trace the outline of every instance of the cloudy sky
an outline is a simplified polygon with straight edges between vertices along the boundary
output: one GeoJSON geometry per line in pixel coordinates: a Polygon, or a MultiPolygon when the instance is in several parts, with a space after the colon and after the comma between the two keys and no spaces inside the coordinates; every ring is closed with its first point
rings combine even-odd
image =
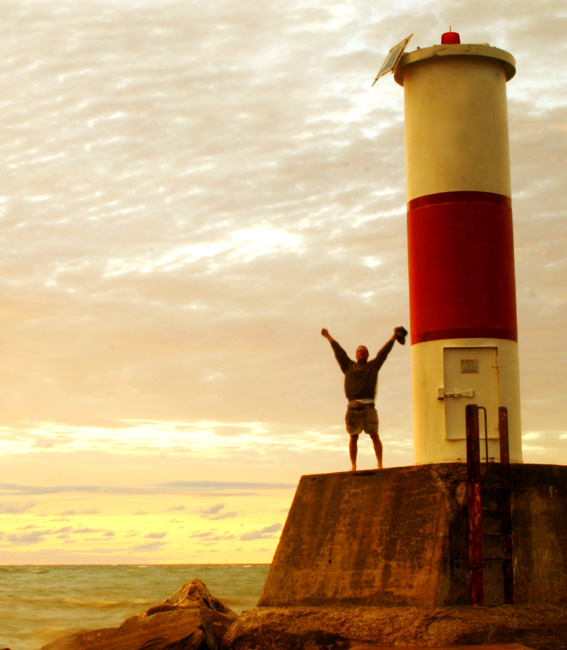
{"type": "MultiPolygon", "coordinates": [[[[408,324],[403,92],[391,75],[370,86],[390,47],[413,32],[410,50],[436,44],[451,24],[465,43],[489,43],[514,54],[518,74],[508,85],[525,462],[567,464],[565,342],[567,232],[565,214],[567,8],[563,0],[500,0],[399,0],[324,0],[0,0],[0,230],[1,236],[0,563],[223,562],[270,562],[300,475],[348,470],[341,374],[320,329],[325,326],[351,353],[360,342],[376,351],[398,324],[408,324]]],[[[386,467],[413,464],[409,346],[396,346],[380,375],[379,409],[386,467]]],[[[375,466],[369,440],[361,440],[359,467],[375,466]]]]}

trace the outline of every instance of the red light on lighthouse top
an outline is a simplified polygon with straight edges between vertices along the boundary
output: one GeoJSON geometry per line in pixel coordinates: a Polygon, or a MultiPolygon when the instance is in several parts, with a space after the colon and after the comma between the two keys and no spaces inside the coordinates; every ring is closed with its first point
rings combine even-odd
{"type": "Polygon", "coordinates": [[[451,31],[442,34],[441,44],[460,44],[460,37],[459,33],[451,31]]]}

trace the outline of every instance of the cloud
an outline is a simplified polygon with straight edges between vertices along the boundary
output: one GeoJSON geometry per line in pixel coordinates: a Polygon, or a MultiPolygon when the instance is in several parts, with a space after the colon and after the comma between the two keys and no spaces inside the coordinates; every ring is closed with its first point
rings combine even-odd
{"type": "Polygon", "coordinates": [[[219,533],[215,531],[195,531],[189,535],[190,538],[207,544],[213,542],[229,541],[236,539],[235,535],[231,533],[219,533]]]}
{"type": "Polygon", "coordinates": [[[36,502],[19,503],[15,502],[9,502],[7,503],[0,503],[0,514],[20,514],[29,511],[37,505],[36,502]]]}
{"type": "Polygon", "coordinates": [[[218,515],[209,517],[208,518],[212,520],[220,520],[233,518],[238,517],[239,513],[236,511],[227,511],[225,512],[219,513],[218,515]]]}
{"type": "Polygon", "coordinates": [[[40,528],[34,524],[30,524],[12,533],[6,534],[4,538],[10,543],[18,546],[29,545],[35,545],[44,542],[49,537],[54,537],[57,539],[64,539],[72,542],[74,537],[80,536],[81,540],[90,542],[95,541],[107,540],[116,537],[116,532],[114,531],[88,527],[79,527],[65,526],[54,529],[48,528],[40,528]],[[85,537],[85,535],[98,535],[95,537],[85,537]]]}
{"type": "MultiPolygon", "coordinates": [[[[295,488],[295,484],[285,483],[270,483],[239,481],[174,481],[151,486],[137,486],[123,487],[108,485],[79,485],[75,484],[52,486],[28,485],[9,483],[0,484],[0,494],[11,495],[49,495],[70,492],[76,492],[96,494],[114,494],[118,495],[139,494],[164,494],[220,491],[229,493],[234,491],[251,490],[274,490],[295,488]]],[[[74,510],[64,511],[74,515],[74,510]]],[[[176,506],[178,510],[186,507],[176,506]]]]}
{"type": "Polygon", "coordinates": [[[163,541],[156,541],[131,547],[131,552],[136,553],[155,552],[160,550],[167,544],[163,541]]]}
{"type": "Polygon", "coordinates": [[[75,530],[70,526],[66,526],[53,531],[49,531],[51,535],[52,534],[61,534],[73,532],[75,530]]]}
{"type": "Polygon", "coordinates": [[[225,507],[224,504],[220,503],[212,506],[206,509],[204,509],[200,510],[200,513],[206,516],[213,516],[219,513],[225,507]]]}
{"type": "Polygon", "coordinates": [[[202,516],[207,519],[214,520],[219,520],[237,517],[238,513],[234,511],[223,511],[225,507],[224,504],[215,504],[209,508],[199,511],[202,516]]]}
{"type": "Polygon", "coordinates": [[[251,541],[261,539],[272,539],[278,537],[274,534],[281,531],[283,527],[282,524],[275,524],[264,528],[260,530],[256,530],[245,533],[240,537],[240,540],[245,541],[251,541]]]}
{"type": "Polygon", "coordinates": [[[40,543],[44,541],[45,536],[49,534],[49,531],[42,531],[38,530],[33,532],[21,534],[14,533],[5,535],[5,537],[11,544],[18,545],[35,545],[40,543]]]}
{"type": "Polygon", "coordinates": [[[145,535],[144,534],[144,538],[151,539],[163,539],[168,534],[165,532],[152,532],[154,533],[149,533],[145,535]]]}
{"type": "Polygon", "coordinates": [[[13,484],[4,483],[0,485],[0,493],[6,494],[27,495],[48,495],[69,492],[97,493],[101,494],[106,493],[123,494],[131,492],[129,488],[111,487],[88,485],[70,485],[48,486],[13,484]]]}
{"type": "Polygon", "coordinates": [[[296,488],[295,484],[274,482],[273,483],[263,482],[233,481],[171,481],[173,482],[163,483],[160,486],[166,489],[172,489],[184,491],[225,491],[229,492],[235,490],[273,490],[296,488]]]}

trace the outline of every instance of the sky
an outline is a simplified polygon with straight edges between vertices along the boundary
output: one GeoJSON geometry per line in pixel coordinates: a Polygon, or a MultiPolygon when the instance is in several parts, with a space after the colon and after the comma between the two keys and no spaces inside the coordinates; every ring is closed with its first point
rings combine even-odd
{"type": "MultiPolygon", "coordinates": [[[[449,0],[421,1],[255,0],[0,0],[0,229],[2,257],[0,266],[2,371],[0,378],[0,564],[83,563],[270,563],[301,475],[349,470],[342,376],[320,328],[325,327],[351,354],[361,342],[376,352],[399,324],[409,325],[403,91],[389,75],[371,84],[390,48],[413,32],[409,50],[434,45],[451,25],[465,43],[488,43],[515,55],[517,75],[507,84],[514,220],[524,462],[567,464],[565,341],[567,334],[565,172],[567,117],[567,4],[559,0],[449,0]]],[[[380,374],[378,405],[386,468],[413,464],[410,345],[395,347],[380,374]]],[[[359,469],[375,467],[369,440],[360,439],[359,469]]]]}

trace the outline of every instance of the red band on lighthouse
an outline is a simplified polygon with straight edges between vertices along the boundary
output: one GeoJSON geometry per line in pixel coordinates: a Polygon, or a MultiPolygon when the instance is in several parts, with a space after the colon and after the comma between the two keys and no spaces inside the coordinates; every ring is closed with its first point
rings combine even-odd
{"type": "Polygon", "coordinates": [[[511,201],[508,197],[487,192],[465,191],[440,193],[414,199],[408,203],[408,232],[411,327],[411,343],[458,338],[493,338],[517,341],[517,330],[511,201]]]}

